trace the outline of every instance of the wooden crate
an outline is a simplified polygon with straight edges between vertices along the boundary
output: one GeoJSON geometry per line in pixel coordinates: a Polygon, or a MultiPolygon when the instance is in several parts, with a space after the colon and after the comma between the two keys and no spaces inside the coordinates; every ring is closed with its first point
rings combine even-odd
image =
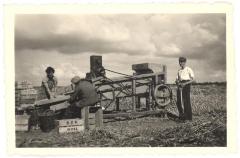
{"type": "Polygon", "coordinates": [[[36,100],[37,96],[38,95],[32,94],[28,94],[30,95],[20,95],[20,100],[32,100],[30,99],[35,100],[36,100]]]}
{"type": "Polygon", "coordinates": [[[29,120],[30,116],[28,115],[16,115],[15,118],[15,130],[18,131],[28,131],[29,129],[29,120]]]}
{"type": "Polygon", "coordinates": [[[21,99],[19,100],[19,104],[34,104],[36,100],[37,99],[33,98],[31,99],[21,99]]]}
{"type": "Polygon", "coordinates": [[[62,120],[58,120],[57,122],[57,125],[62,127],[65,126],[72,126],[83,125],[84,123],[83,119],[66,119],[62,120]]]}
{"type": "Polygon", "coordinates": [[[79,132],[84,130],[84,120],[82,119],[66,119],[62,120],[58,120],[57,123],[58,127],[58,131],[60,134],[63,133],[72,133],[79,132]]]}
{"type": "Polygon", "coordinates": [[[16,131],[28,132],[27,131],[29,130],[29,126],[27,125],[15,125],[16,131]]]}
{"type": "Polygon", "coordinates": [[[89,124],[89,130],[91,130],[96,129],[96,125],[94,124],[89,124]]]}
{"type": "Polygon", "coordinates": [[[74,133],[84,131],[84,126],[83,125],[79,125],[77,126],[73,126],[59,127],[59,130],[58,130],[60,134],[65,133],[74,133]]]}
{"type": "Polygon", "coordinates": [[[32,89],[33,87],[34,86],[30,83],[26,81],[22,81],[24,82],[16,82],[15,85],[15,89],[32,89]]]}
{"type": "Polygon", "coordinates": [[[85,129],[89,129],[102,128],[103,124],[103,115],[101,107],[84,107],[83,109],[82,107],[81,114],[82,118],[84,121],[84,125],[85,129]],[[94,112],[89,113],[91,112],[88,111],[93,111],[88,109],[90,108],[95,108],[94,112]]]}
{"type": "Polygon", "coordinates": [[[32,88],[31,89],[27,89],[19,90],[19,93],[22,95],[37,95],[37,90],[36,90],[32,88]]]}
{"type": "Polygon", "coordinates": [[[96,124],[96,119],[94,118],[89,118],[89,119],[88,123],[91,124],[89,125],[96,124]]]}

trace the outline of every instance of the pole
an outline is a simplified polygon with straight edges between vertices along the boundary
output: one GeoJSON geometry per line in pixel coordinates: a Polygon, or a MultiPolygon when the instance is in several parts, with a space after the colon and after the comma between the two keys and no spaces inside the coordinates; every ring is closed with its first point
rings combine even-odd
{"type": "Polygon", "coordinates": [[[132,81],[132,93],[133,97],[132,95],[132,101],[133,111],[136,111],[136,81],[134,78],[132,81]]]}

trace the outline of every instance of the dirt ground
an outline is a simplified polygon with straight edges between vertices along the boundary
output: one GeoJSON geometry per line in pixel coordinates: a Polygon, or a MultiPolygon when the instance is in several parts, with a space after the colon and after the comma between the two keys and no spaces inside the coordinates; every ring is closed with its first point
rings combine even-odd
{"type": "MultiPolygon", "coordinates": [[[[142,146],[147,147],[157,147],[192,146],[226,146],[226,135],[227,131],[226,126],[226,85],[198,85],[192,87],[193,121],[189,122],[180,122],[167,117],[163,118],[156,116],[151,116],[127,120],[120,118],[113,120],[104,120],[104,128],[86,131],[80,133],[64,134],[59,134],[56,128],[49,133],[45,133],[40,130],[38,130],[27,132],[16,132],[16,146],[19,147],[138,147],[142,146]]],[[[170,105],[170,109],[176,112],[176,107],[174,110],[174,105],[170,105]]]]}
{"type": "Polygon", "coordinates": [[[165,118],[153,117],[138,118],[131,120],[125,120],[121,121],[105,120],[104,127],[103,129],[97,129],[80,133],[64,134],[59,134],[56,128],[49,133],[45,133],[40,130],[25,132],[16,132],[16,143],[17,147],[115,147],[113,146],[123,147],[154,146],[222,146],[226,146],[226,117],[222,117],[219,121],[220,116],[220,112],[218,116],[213,117],[209,115],[201,116],[195,116],[192,122],[180,122],[165,118]],[[215,122],[217,118],[218,122],[215,122]]]}

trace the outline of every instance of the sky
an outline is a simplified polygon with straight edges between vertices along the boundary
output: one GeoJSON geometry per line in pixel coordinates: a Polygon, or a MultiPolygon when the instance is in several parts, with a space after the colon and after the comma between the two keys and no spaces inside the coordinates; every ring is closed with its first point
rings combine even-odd
{"type": "MultiPolygon", "coordinates": [[[[102,55],[103,65],[105,68],[130,75],[133,74],[132,64],[147,63],[152,63],[163,64],[167,66],[167,83],[174,83],[176,75],[179,68],[178,59],[181,55],[187,58],[187,66],[193,69],[196,82],[205,82],[226,81],[226,19],[225,14],[66,14],[62,15],[58,14],[19,14],[15,16],[15,77],[16,81],[28,80],[36,86],[41,85],[42,78],[46,75],[44,70],[49,66],[55,67],[55,75],[58,79],[59,85],[62,86],[69,85],[71,78],[77,75],[84,78],[86,73],[90,71],[90,55],[102,55]]],[[[108,77],[120,76],[118,75],[106,72],[108,77]]]]}

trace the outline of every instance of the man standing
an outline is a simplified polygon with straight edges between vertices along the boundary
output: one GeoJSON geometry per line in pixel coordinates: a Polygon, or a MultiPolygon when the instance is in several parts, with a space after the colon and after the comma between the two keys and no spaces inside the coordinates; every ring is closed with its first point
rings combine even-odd
{"type": "Polygon", "coordinates": [[[88,106],[93,106],[99,101],[97,92],[96,92],[95,88],[91,82],[85,79],[80,79],[80,77],[79,76],[75,76],[71,81],[73,85],[74,89],[74,91],[69,100],[70,105],[71,104],[68,110],[67,109],[67,113],[71,112],[73,118],[74,117],[80,117],[81,115],[81,108],[88,106]]]}
{"type": "Polygon", "coordinates": [[[56,93],[56,88],[58,81],[57,83],[57,79],[54,75],[54,71],[55,72],[54,68],[50,67],[47,67],[46,71],[45,71],[47,75],[46,76],[42,81],[42,86],[44,89],[46,95],[48,99],[50,99],[54,97],[55,97],[56,93]]]}
{"type": "Polygon", "coordinates": [[[179,118],[183,120],[192,120],[192,112],[190,96],[190,92],[191,84],[194,80],[194,74],[191,68],[186,66],[186,61],[188,60],[184,57],[180,57],[179,60],[180,70],[179,68],[176,80],[176,83],[178,87],[177,92],[177,106],[179,113],[179,118]]]}

